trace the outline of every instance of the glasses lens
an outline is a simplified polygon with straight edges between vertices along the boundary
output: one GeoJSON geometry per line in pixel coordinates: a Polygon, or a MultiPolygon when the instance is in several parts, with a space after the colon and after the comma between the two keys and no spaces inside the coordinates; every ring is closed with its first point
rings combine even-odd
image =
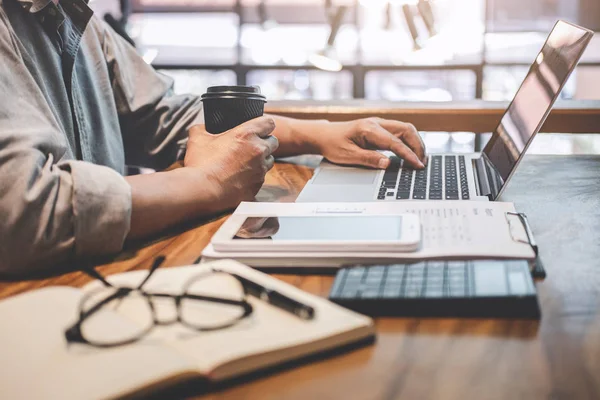
{"type": "Polygon", "coordinates": [[[237,279],[230,275],[225,273],[213,273],[201,276],[191,281],[186,290],[186,296],[182,299],[180,311],[182,321],[188,325],[200,329],[216,329],[226,327],[235,323],[241,319],[244,315],[245,309],[240,303],[245,300],[245,293],[241,284],[237,279]],[[238,303],[236,304],[228,304],[224,302],[205,300],[200,298],[208,298],[221,299],[238,303]]]}
{"type": "Polygon", "coordinates": [[[88,342],[98,345],[115,345],[138,339],[150,330],[154,324],[153,313],[149,300],[140,291],[133,291],[123,297],[116,297],[117,290],[113,288],[103,288],[89,294],[83,299],[81,309],[84,314],[91,313],[83,322],[81,326],[81,334],[88,342]]]}

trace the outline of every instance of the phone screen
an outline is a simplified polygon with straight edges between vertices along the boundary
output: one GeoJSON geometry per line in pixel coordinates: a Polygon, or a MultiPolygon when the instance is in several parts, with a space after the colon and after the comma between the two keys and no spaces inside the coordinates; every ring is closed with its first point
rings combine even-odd
{"type": "Polygon", "coordinates": [[[368,242],[395,241],[400,240],[402,233],[402,216],[300,216],[298,217],[247,217],[233,239],[262,239],[276,241],[308,241],[313,242],[318,241],[368,242]]]}

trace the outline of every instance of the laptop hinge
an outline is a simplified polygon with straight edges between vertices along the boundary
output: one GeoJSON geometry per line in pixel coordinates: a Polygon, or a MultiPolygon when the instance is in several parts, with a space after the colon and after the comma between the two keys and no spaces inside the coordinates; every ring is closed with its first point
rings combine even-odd
{"type": "Polygon", "coordinates": [[[481,196],[487,196],[490,201],[494,200],[493,199],[492,191],[489,183],[485,162],[482,157],[476,159],[472,159],[474,175],[475,175],[477,195],[481,196]]]}

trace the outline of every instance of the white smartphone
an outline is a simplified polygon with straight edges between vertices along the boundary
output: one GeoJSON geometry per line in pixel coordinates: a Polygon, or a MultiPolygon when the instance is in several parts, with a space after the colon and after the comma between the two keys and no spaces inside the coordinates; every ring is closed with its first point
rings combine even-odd
{"type": "Polygon", "coordinates": [[[335,252],[410,252],[418,249],[421,242],[421,226],[419,217],[413,214],[391,215],[317,215],[276,217],[272,216],[250,217],[239,215],[232,215],[211,240],[215,250],[226,252],[263,251],[268,252],[289,251],[307,252],[312,251],[335,252]]]}

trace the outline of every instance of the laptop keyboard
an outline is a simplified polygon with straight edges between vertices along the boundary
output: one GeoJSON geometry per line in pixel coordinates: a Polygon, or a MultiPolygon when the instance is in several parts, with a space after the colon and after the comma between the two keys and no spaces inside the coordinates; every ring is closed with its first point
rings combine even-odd
{"type": "Polygon", "coordinates": [[[384,173],[377,197],[378,200],[395,199],[399,200],[406,199],[422,200],[426,199],[437,200],[470,200],[470,195],[468,186],[465,156],[443,155],[429,156],[428,168],[421,170],[415,170],[411,168],[403,168],[403,160],[395,156],[390,157],[390,165],[384,173]]]}

